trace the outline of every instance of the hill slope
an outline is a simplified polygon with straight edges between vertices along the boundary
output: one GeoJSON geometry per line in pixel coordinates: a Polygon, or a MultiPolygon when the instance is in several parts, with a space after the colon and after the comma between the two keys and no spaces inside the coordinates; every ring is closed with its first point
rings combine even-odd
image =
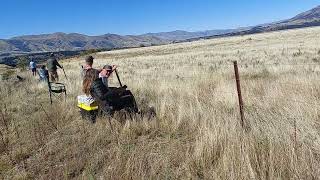
{"type": "Polygon", "coordinates": [[[152,33],[145,34],[145,35],[150,36],[152,36],[167,40],[172,40],[172,41],[189,39],[192,38],[196,38],[209,36],[218,35],[224,34],[232,32],[239,31],[238,29],[227,29],[223,30],[214,30],[202,31],[194,32],[182,31],[180,30],[168,32],[152,33]]]}
{"type": "Polygon", "coordinates": [[[135,47],[144,46],[149,46],[153,44],[164,44],[168,42],[157,37],[149,36],[129,36],[124,36],[113,34],[107,34],[100,36],[89,36],[81,34],[73,33],[69,34],[61,33],[55,33],[51,34],[33,35],[16,37],[6,40],[0,40],[0,52],[8,52],[12,51],[21,52],[32,52],[55,51],[65,51],[90,49],[111,48],[135,47]]]}
{"type": "Polygon", "coordinates": [[[263,26],[258,26],[255,28],[259,27],[263,30],[266,31],[270,31],[288,29],[297,28],[315,26],[319,26],[320,24],[320,6],[317,7],[310,10],[300,14],[290,19],[282,21],[275,23],[268,24],[263,26]]]}
{"type": "MultiPolygon", "coordinates": [[[[279,21],[280,22],[269,23],[248,28],[242,31],[232,32],[220,35],[209,36],[205,38],[211,39],[210,38],[220,37],[235,36],[239,35],[252,34],[266,32],[282,30],[292,29],[308,27],[316,26],[320,26],[320,6],[317,6],[317,7],[305,12],[287,20],[279,21]]],[[[193,40],[197,40],[195,39],[190,39],[193,40]]]]}
{"type": "Polygon", "coordinates": [[[320,17],[320,6],[318,6],[310,10],[300,14],[288,20],[291,21],[301,21],[299,20],[311,21],[317,19],[319,19],[320,17]]]}

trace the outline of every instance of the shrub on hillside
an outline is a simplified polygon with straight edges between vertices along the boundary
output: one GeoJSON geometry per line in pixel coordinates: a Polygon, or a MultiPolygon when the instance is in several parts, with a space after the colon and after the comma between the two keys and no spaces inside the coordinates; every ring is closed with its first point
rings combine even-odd
{"type": "Polygon", "coordinates": [[[295,57],[303,55],[302,54],[301,48],[300,50],[299,48],[298,52],[294,52],[293,55],[295,57]]]}
{"type": "Polygon", "coordinates": [[[100,52],[100,50],[98,49],[88,49],[90,50],[86,50],[80,53],[80,56],[83,56],[95,53],[100,52]]]}
{"type": "Polygon", "coordinates": [[[14,73],[15,75],[15,71],[13,70],[9,70],[5,71],[5,72],[1,74],[1,80],[7,80],[12,76],[13,76],[14,73]]]}
{"type": "Polygon", "coordinates": [[[17,63],[17,67],[20,69],[25,70],[27,68],[28,64],[28,58],[25,56],[20,56],[19,58],[18,56],[17,63]]]}

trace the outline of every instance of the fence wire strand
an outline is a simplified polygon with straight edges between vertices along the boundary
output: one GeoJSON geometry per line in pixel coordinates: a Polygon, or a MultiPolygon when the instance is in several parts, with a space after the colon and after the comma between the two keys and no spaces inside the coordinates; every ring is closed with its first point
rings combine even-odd
{"type": "MultiPolygon", "coordinates": [[[[320,66],[320,64],[313,63],[313,64],[308,63],[304,64],[297,64],[291,63],[293,64],[285,63],[272,63],[274,64],[266,63],[255,64],[245,63],[241,63],[241,61],[238,65],[239,67],[260,66],[273,66],[271,67],[288,66],[301,67],[316,66],[316,67],[320,66]]],[[[148,77],[157,79],[162,78],[166,78],[175,80],[196,79],[210,79],[210,77],[205,77],[206,75],[211,76],[208,74],[202,74],[191,76],[186,76],[175,74],[177,75],[163,75],[159,76],[149,75],[145,74],[147,75],[143,75],[140,77],[148,77]]],[[[216,68],[223,67],[227,67],[233,70],[233,68],[234,64],[230,62],[227,62],[223,64],[202,64],[202,63],[187,65],[183,65],[180,67],[200,67],[198,68],[205,67],[211,67],[216,68]]],[[[258,99],[263,98],[276,100],[277,101],[282,100],[290,102],[293,102],[301,104],[305,104],[315,106],[319,106],[319,104],[293,99],[287,98],[284,96],[273,97],[267,96],[260,96],[261,97],[255,99],[258,99]]],[[[274,82],[274,84],[290,86],[306,87],[317,88],[317,85],[308,83],[307,84],[301,83],[296,83],[278,82],[274,82]]],[[[237,95],[237,92],[218,91],[214,90],[213,92],[215,93],[219,93],[228,95],[232,94],[233,95],[237,95]]],[[[227,77],[232,76],[234,76],[234,74],[222,73],[217,73],[221,76],[227,77]]],[[[213,75],[217,77],[216,72],[213,72],[213,75]]],[[[251,98],[245,97],[249,99],[251,98]]],[[[240,78],[241,80],[241,75],[240,78]]]]}
{"type": "Polygon", "coordinates": [[[269,96],[260,96],[257,98],[251,98],[248,96],[246,96],[246,100],[247,99],[255,101],[258,99],[271,99],[277,101],[283,101],[283,100],[288,102],[292,102],[302,104],[306,104],[314,106],[319,106],[320,104],[316,103],[313,103],[299,100],[290,98],[286,98],[285,96],[279,96],[275,97],[269,96]]]}

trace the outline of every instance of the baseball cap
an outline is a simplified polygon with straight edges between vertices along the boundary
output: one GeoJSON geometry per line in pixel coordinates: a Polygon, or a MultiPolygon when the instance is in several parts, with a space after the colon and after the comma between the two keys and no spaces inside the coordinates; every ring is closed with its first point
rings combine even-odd
{"type": "Polygon", "coordinates": [[[105,65],[104,64],[103,69],[108,70],[112,70],[112,66],[110,65],[105,65]]]}

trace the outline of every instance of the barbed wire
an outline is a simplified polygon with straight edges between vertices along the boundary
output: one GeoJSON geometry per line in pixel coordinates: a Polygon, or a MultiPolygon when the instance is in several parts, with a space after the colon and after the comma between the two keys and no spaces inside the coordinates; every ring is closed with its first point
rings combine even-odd
{"type": "MultiPolygon", "coordinates": [[[[254,63],[238,62],[238,66],[320,66],[320,63],[300,63],[302,64],[294,63],[271,63],[273,64],[267,63],[254,63]]],[[[212,66],[219,67],[224,66],[228,67],[232,67],[234,66],[233,62],[224,62],[224,64],[215,63],[213,64],[208,64],[199,62],[198,64],[170,64],[174,67],[178,66],[181,67],[208,67],[212,66]]]]}
{"type": "Polygon", "coordinates": [[[218,93],[227,94],[231,94],[236,95],[237,93],[238,92],[234,92],[220,91],[215,91],[215,90],[212,92],[218,93]]]}
{"type": "MultiPolygon", "coordinates": [[[[265,82],[258,82],[265,85],[276,85],[291,86],[304,87],[315,88],[319,87],[320,89],[320,84],[302,83],[295,83],[279,82],[269,82],[271,83],[265,82]]],[[[259,84],[253,80],[247,79],[245,79],[241,82],[249,82],[259,84]]],[[[246,85],[249,83],[245,83],[244,87],[248,87],[246,85]]],[[[315,79],[314,81],[316,81],[315,79]]]]}
{"type": "Polygon", "coordinates": [[[293,102],[301,104],[306,104],[314,106],[319,106],[320,104],[318,103],[313,103],[299,100],[290,98],[286,98],[283,96],[274,97],[270,96],[260,96],[254,99],[254,98],[246,96],[246,99],[252,100],[264,98],[266,99],[270,99],[278,101],[281,100],[281,101],[285,100],[283,101],[293,102]]]}
{"type": "Polygon", "coordinates": [[[294,83],[285,83],[277,82],[279,83],[274,83],[276,84],[294,86],[305,86],[314,88],[318,86],[319,87],[320,87],[319,83],[318,85],[316,84],[304,84],[300,83],[302,84],[294,83]]]}
{"type": "MultiPolygon", "coordinates": [[[[211,76],[217,76],[217,72],[213,70],[212,74],[203,74],[191,76],[186,76],[177,74],[173,75],[163,75],[159,76],[149,75],[141,75],[141,77],[148,77],[156,79],[161,78],[166,78],[175,80],[196,79],[209,79],[213,77],[211,76]]],[[[260,64],[252,63],[246,63],[240,62],[237,67],[260,66],[269,66],[276,67],[283,66],[304,67],[308,67],[313,66],[320,67],[320,62],[319,64],[315,63],[305,63],[301,64],[295,63],[271,63],[273,64],[267,63],[258,63],[260,64]]],[[[219,69],[219,67],[227,67],[231,69],[233,69],[234,64],[231,62],[227,62],[223,64],[216,63],[214,64],[207,64],[199,62],[198,64],[184,64],[179,67],[196,67],[200,68],[207,67],[212,67],[215,69],[219,69]]],[[[276,100],[277,101],[281,100],[282,101],[294,102],[295,103],[306,104],[314,106],[319,106],[319,104],[317,103],[313,103],[299,100],[285,97],[285,96],[272,97],[268,96],[259,96],[257,99],[263,98],[276,100]]],[[[289,86],[310,87],[315,88],[318,86],[316,84],[304,83],[297,83],[279,82],[275,82],[271,84],[273,84],[289,86]]],[[[212,93],[230,94],[237,95],[237,94],[236,90],[235,92],[219,91],[213,90],[212,93]]],[[[234,74],[224,73],[218,73],[218,74],[225,77],[229,77],[234,76],[234,74]]]]}
{"type": "MultiPolygon", "coordinates": [[[[247,65],[262,66],[320,66],[320,64],[286,64],[282,63],[268,64],[262,63],[264,64],[249,64],[247,65]]],[[[241,65],[243,65],[242,63],[241,65]]]]}
{"type": "MultiPolygon", "coordinates": [[[[226,69],[221,69],[221,67],[226,67],[230,70],[233,70],[234,64],[232,63],[228,64],[211,64],[199,65],[189,64],[179,65],[178,69],[190,68],[191,67],[197,69],[206,69],[213,72],[212,73],[212,74],[216,73],[222,70],[228,70],[226,69]]],[[[310,68],[316,68],[320,67],[320,63],[318,64],[253,64],[243,63],[245,64],[239,63],[238,66],[240,68],[246,68],[259,66],[259,67],[263,66],[276,67],[278,68],[282,66],[288,67],[293,66],[291,67],[310,68]]],[[[175,71],[173,70],[178,66],[168,66],[171,71],[175,71]]],[[[161,70],[159,69],[153,69],[156,70],[161,70]]],[[[147,69],[149,69],[148,67],[147,69]]]]}

